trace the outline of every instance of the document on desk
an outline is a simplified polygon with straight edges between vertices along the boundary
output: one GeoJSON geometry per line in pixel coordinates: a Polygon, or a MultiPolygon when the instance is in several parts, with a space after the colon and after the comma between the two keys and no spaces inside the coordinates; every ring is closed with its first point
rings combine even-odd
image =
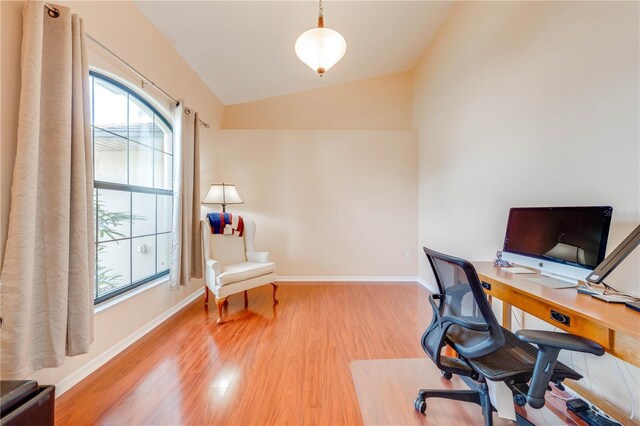
{"type": "Polygon", "coordinates": [[[535,274],[536,272],[530,269],[522,267],[501,267],[501,270],[512,273],[517,274],[535,274]]]}

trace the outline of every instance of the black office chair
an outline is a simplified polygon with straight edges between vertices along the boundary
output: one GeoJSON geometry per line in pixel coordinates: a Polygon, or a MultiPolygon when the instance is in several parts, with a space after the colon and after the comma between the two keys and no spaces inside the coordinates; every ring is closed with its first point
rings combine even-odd
{"type": "Polygon", "coordinates": [[[514,393],[514,402],[522,407],[527,403],[534,408],[542,408],[545,403],[544,395],[551,381],[561,389],[563,379],[579,380],[583,376],[556,360],[561,349],[590,353],[600,356],[605,352],[602,346],[588,339],[565,333],[530,330],[520,330],[515,335],[499,325],[492,311],[473,265],[464,260],[436,252],[425,247],[424,251],[434,272],[439,292],[428,297],[433,310],[432,322],[422,336],[422,347],[448,380],[455,374],[467,377],[477,382],[477,389],[467,390],[420,390],[414,403],[415,409],[425,414],[427,398],[443,398],[474,403],[481,406],[485,425],[493,425],[492,416],[493,409],[488,393],[487,380],[505,382],[514,393]],[[441,353],[445,345],[449,346],[457,353],[457,357],[446,356],[441,353]]]}

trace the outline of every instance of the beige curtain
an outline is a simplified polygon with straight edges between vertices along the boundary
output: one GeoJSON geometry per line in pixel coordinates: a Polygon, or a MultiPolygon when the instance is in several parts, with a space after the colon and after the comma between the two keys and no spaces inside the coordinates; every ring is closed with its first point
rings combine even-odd
{"type": "Polygon", "coordinates": [[[173,122],[174,152],[174,172],[173,233],[170,272],[170,288],[176,290],[181,286],[186,286],[190,278],[202,278],[202,254],[200,228],[200,191],[199,142],[199,122],[197,113],[187,108],[183,107],[184,103],[180,101],[179,105],[174,109],[173,122]]]}
{"type": "Polygon", "coordinates": [[[59,16],[47,10],[42,2],[27,2],[23,11],[22,69],[18,132],[7,243],[0,282],[2,326],[0,339],[1,349],[1,372],[3,378],[24,378],[31,372],[40,368],[61,366],[66,355],[71,356],[87,352],[93,339],[93,287],[94,283],[93,184],[90,137],[88,69],[83,22],[66,8],[58,7],[59,16]]]}

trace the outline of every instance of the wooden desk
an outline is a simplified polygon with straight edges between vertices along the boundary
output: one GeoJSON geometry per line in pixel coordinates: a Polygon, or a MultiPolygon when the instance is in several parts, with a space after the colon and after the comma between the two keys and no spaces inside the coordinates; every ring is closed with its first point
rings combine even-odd
{"type": "MultiPolygon", "coordinates": [[[[601,344],[607,352],[640,368],[640,313],[628,308],[622,304],[611,304],[595,299],[588,295],[578,293],[575,288],[563,289],[553,289],[526,280],[541,274],[513,274],[493,265],[493,262],[472,262],[481,281],[490,285],[484,290],[490,297],[494,297],[503,301],[502,318],[502,326],[511,330],[512,306],[516,307],[553,325],[567,332],[589,338],[601,344]],[[551,317],[552,310],[569,318],[569,324],[562,324],[551,317]]],[[[592,393],[576,382],[571,381],[568,385],[624,424],[640,424],[636,421],[632,421],[620,410],[592,393]]]]}
{"type": "Polygon", "coordinates": [[[513,274],[503,269],[494,266],[492,262],[472,262],[481,280],[490,284],[490,289],[484,289],[487,294],[503,301],[503,327],[511,329],[511,306],[516,307],[570,333],[589,338],[601,344],[607,352],[640,368],[640,313],[626,307],[622,304],[613,304],[595,299],[588,295],[578,293],[575,288],[563,289],[553,289],[529,281],[526,279],[540,276],[540,274],[513,274]],[[551,317],[552,310],[569,317],[569,325],[562,324],[551,317]]]}

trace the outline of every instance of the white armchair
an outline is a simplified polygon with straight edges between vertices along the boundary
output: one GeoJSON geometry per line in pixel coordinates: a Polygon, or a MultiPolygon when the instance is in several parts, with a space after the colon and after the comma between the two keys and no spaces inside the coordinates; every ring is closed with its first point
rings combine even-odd
{"type": "Polygon", "coordinates": [[[248,299],[247,290],[268,284],[273,285],[273,299],[276,304],[277,280],[275,263],[271,262],[269,252],[255,251],[254,245],[255,237],[255,225],[253,221],[244,219],[244,237],[231,235],[213,234],[208,220],[201,220],[201,226],[203,249],[205,264],[205,306],[208,306],[209,290],[213,291],[218,311],[217,323],[222,324],[223,308],[227,303],[227,297],[233,294],[244,292],[245,302],[245,308],[248,307],[248,299]]]}

